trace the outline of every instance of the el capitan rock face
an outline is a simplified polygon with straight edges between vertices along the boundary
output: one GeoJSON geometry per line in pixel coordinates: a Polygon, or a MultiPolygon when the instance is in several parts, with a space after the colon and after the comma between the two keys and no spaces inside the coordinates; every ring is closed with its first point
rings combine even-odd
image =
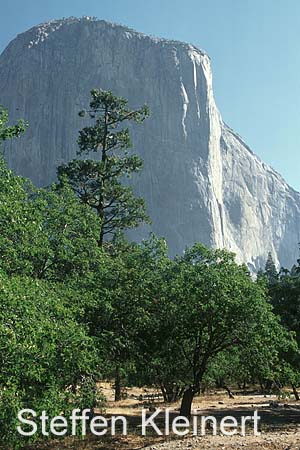
{"type": "MultiPolygon", "coordinates": [[[[147,102],[152,116],[142,125],[132,127],[133,150],[144,159],[144,171],[132,180],[136,194],[145,197],[154,232],[166,237],[172,254],[181,253],[185,247],[199,241],[211,246],[227,248],[236,253],[239,261],[246,261],[253,271],[263,264],[269,251],[273,252],[274,260],[289,268],[297,259],[300,236],[300,194],[288,186],[281,176],[255,156],[237,134],[224,124],[213,98],[210,58],[203,52],[189,44],[149,37],[121,26],[88,18],[71,18],[42,24],[20,35],[10,43],[0,57],[0,103],[8,108],[12,119],[23,117],[31,125],[25,135],[7,146],[6,153],[9,163],[18,173],[29,177],[40,186],[55,180],[56,166],[75,157],[77,148],[76,141],[78,132],[84,125],[84,120],[78,117],[78,111],[87,106],[91,88],[111,89],[114,94],[128,98],[131,107],[138,107],[147,102]]],[[[149,230],[142,227],[129,235],[139,239],[149,230]]]]}

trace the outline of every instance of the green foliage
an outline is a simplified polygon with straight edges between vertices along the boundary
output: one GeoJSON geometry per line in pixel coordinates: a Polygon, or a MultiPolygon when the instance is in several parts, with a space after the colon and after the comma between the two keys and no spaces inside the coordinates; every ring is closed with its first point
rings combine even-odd
{"type": "Polygon", "coordinates": [[[7,110],[5,110],[0,104],[0,143],[8,139],[19,137],[26,129],[28,125],[21,119],[17,122],[17,124],[10,126],[8,126],[8,121],[9,119],[7,110]]]}
{"type": "Polygon", "coordinates": [[[96,154],[96,159],[73,160],[69,164],[60,166],[58,170],[58,177],[61,184],[68,183],[84,204],[89,206],[99,215],[100,229],[98,241],[99,246],[103,246],[104,236],[113,236],[120,231],[138,226],[142,222],[149,221],[145,211],[144,199],[134,197],[131,187],[123,185],[123,179],[142,169],[142,161],[137,155],[129,154],[131,146],[129,128],[120,128],[124,123],[131,121],[139,123],[143,122],[148,115],[148,108],[145,106],[138,110],[132,110],[127,107],[128,102],[125,98],[113,96],[110,91],[94,90],[91,93],[90,111],[82,111],[78,114],[82,117],[88,114],[90,121],[94,119],[94,124],[86,126],[80,131],[78,140],[79,150],[78,155],[87,154],[91,152],[96,154]]]}
{"type": "Polygon", "coordinates": [[[44,248],[37,249],[37,257],[34,261],[35,274],[39,277],[43,277],[55,279],[65,279],[71,274],[76,274],[81,276],[94,267],[100,254],[97,244],[97,239],[99,227],[95,216],[86,206],[81,203],[68,186],[58,189],[54,184],[50,190],[38,190],[32,198],[34,209],[38,213],[39,229],[42,236],[43,236],[44,248]]]}
{"type": "Polygon", "coordinates": [[[147,359],[147,355],[143,352],[145,348],[144,341],[153,319],[151,315],[151,307],[153,290],[161,260],[169,261],[166,255],[166,247],[164,241],[153,238],[138,245],[133,243],[129,244],[124,241],[115,242],[111,245],[109,254],[103,254],[101,263],[96,271],[88,277],[76,281],[76,285],[80,290],[81,305],[85,312],[82,322],[89,324],[89,333],[97,339],[99,349],[103,350],[102,357],[105,362],[105,376],[114,378],[118,369],[121,373],[123,382],[128,379],[137,381],[136,376],[138,363],[147,359]]]}
{"type": "Polygon", "coordinates": [[[188,386],[193,395],[199,392],[202,380],[211,361],[223,352],[237,347],[247,349],[248,356],[252,354],[252,360],[261,361],[259,367],[270,366],[278,361],[278,349],[290,340],[272,312],[272,308],[266,300],[264,287],[252,280],[246,268],[235,263],[233,255],[223,250],[210,250],[198,244],[186,251],[184,257],[178,258],[166,268],[162,280],[154,314],[156,319],[146,342],[155,343],[152,352],[154,357],[148,359],[161,384],[168,386],[180,383],[180,388],[188,386]]]}
{"type": "Polygon", "coordinates": [[[98,224],[93,213],[78,200],[71,189],[66,186],[58,190],[55,185],[48,189],[35,189],[28,180],[17,176],[9,169],[3,159],[0,159],[0,267],[9,274],[24,274],[39,278],[61,279],[74,272],[81,274],[88,270],[95,263],[99,252],[97,248],[98,224]]]}
{"type": "Polygon", "coordinates": [[[265,266],[264,275],[267,279],[269,284],[270,283],[274,283],[278,278],[278,274],[271,252],[269,252],[268,255],[268,257],[265,266]]]}
{"type": "Polygon", "coordinates": [[[282,321],[286,328],[296,333],[298,342],[300,343],[300,277],[287,274],[281,275],[277,283],[269,286],[269,290],[274,308],[276,313],[280,315],[282,321]]]}
{"type": "MultiPolygon", "coordinates": [[[[74,160],[58,169],[59,182],[46,189],[37,189],[27,179],[16,176],[0,158],[0,422],[1,448],[21,446],[16,429],[18,410],[30,407],[39,413],[45,409],[50,416],[68,413],[70,409],[100,406],[96,383],[100,376],[115,379],[117,399],[122,383],[153,384],[160,387],[166,401],[174,401],[183,395],[182,414],[189,414],[193,397],[206,385],[227,386],[232,383],[272,381],[281,387],[286,383],[292,383],[294,392],[299,383],[300,307],[299,261],[292,271],[277,272],[270,254],[264,271],[254,282],[245,266],[235,264],[234,255],[224,250],[210,250],[197,243],[180,257],[169,259],[165,240],[153,237],[139,244],[126,242],[121,232],[147,220],[143,200],[135,198],[130,188],[123,183],[123,179],[142,169],[142,160],[129,152],[131,146],[128,128],[122,126],[129,121],[143,122],[149,113],[146,107],[136,110],[129,109],[125,99],[113,96],[111,92],[93,90],[89,111],[80,112],[81,117],[89,116],[89,123],[79,134],[79,155],[93,152],[95,159],[74,160]]],[[[19,136],[25,127],[24,121],[9,127],[7,112],[0,109],[0,141],[19,136]]]]}
{"type": "Polygon", "coordinates": [[[291,271],[282,268],[278,274],[269,254],[269,257],[265,269],[261,276],[266,280],[268,292],[275,314],[277,314],[282,324],[289,333],[294,336],[297,346],[289,347],[281,349],[281,359],[275,379],[279,385],[284,385],[291,384],[296,398],[298,397],[296,389],[300,384],[300,355],[299,351],[300,341],[300,294],[299,259],[293,267],[291,271]]]}
{"type": "Polygon", "coordinates": [[[1,449],[6,444],[14,445],[19,439],[15,429],[17,418],[16,412],[23,408],[31,408],[40,413],[44,409],[51,415],[57,415],[84,404],[86,407],[93,406],[91,394],[95,394],[95,390],[90,388],[85,389],[85,385],[91,377],[95,380],[99,375],[99,360],[93,340],[87,335],[84,327],[79,325],[75,318],[75,312],[67,306],[64,299],[67,288],[63,286],[49,284],[49,282],[33,280],[23,277],[8,277],[2,274],[0,278],[0,300],[1,304],[0,321],[0,367],[0,421],[1,449]]]}

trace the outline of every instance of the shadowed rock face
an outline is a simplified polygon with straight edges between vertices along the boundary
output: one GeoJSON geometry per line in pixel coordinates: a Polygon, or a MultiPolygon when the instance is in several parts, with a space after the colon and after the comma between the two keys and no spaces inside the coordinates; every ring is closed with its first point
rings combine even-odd
{"type": "MultiPolygon", "coordinates": [[[[77,149],[76,141],[78,132],[86,123],[78,115],[78,111],[88,105],[90,88],[108,89],[129,99],[130,107],[138,107],[147,102],[151,110],[151,117],[143,124],[132,128],[133,150],[144,159],[144,172],[131,180],[136,193],[145,198],[153,222],[152,230],[167,239],[172,254],[181,253],[187,245],[200,241],[210,246],[225,247],[236,253],[239,261],[245,261],[253,271],[263,264],[269,250],[273,253],[275,261],[289,268],[297,258],[300,227],[300,194],[291,189],[277,173],[255,156],[237,134],[224,124],[215,104],[212,89],[212,78],[209,56],[190,44],[153,38],[123,27],[88,18],[78,19],[72,18],[39,25],[20,35],[10,43],[0,58],[0,103],[9,109],[12,119],[22,117],[31,124],[24,137],[7,145],[6,153],[9,163],[17,172],[30,178],[38,185],[46,185],[55,179],[57,165],[74,157],[77,149]]],[[[142,228],[130,232],[130,236],[139,239],[150,230],[142,228]]]]}

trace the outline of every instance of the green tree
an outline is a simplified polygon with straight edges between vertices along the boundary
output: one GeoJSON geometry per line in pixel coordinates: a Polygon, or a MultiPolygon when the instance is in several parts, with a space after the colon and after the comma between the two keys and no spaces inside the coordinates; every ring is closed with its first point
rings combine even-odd
{"type": "MultiPolygon", "coordinates": [[[[294,334],[299,348],[300,346],[300,280],[299,276],[284,270],[282,270],[276,283],[270,283],[268,287],[271,300],[275,313],[279,315],[282,323],[286,329],[294,334]]],[[[297,391],[297,388],[300,384],[300,359],[299,350],[297,351],[290,351],[285,353],[284,358],[286,362],[286,370],[288,367],[288,371],[284,370],[285,381],[291,384],[296,399],[299,400],[300,397],[297,391]]]]}
{"type": "Polygon", "coordinates": [[[231,398],[232,394],[229,387],[236,386],[240,389],[245,389],[248,384],[255,385],[259,383],[264,394],[267,391],[279,391],[288,384],[291,384],[293,377],[291,364],[287,360],[287,354],[297,351],[297,344],[290,336],[281,329],[280,335],[276,337],[276,341],[270,341],[268,347],[264,341],[250,343],[228,349],[218,355],[209,362],[208,368],[203,380],[205,385],[221,388],[225,389],[231,398]]]}
{"type": "MultiPolygon", "coordinates": [[[[45,409],[50,417],[63,413],[67,415],[73,408],[94,407],[97,401],[97,393],[95,389],[95,381],[99,376],[99,356],[93,339],[87,335],[84,326],[79,325],[75,318],[80,313],[65,300],[69,297],[76,298],[76,292],[68,292],[68,287],[39,280],[34,280],[24,277],[9,277],[0,273],[0,301],[1,305],[0,320],[0,424],[1,448],[17,448],[18,443],[24,443],[24,439],[16,433],[17,414],[20,409],[31,408],[39,414],[45,409]]],[[[36,435],[33,439],[40,437],[36,435]]]]}
{"type": "Polygon", "coordinates": [[[140,360],[146,360],[144,340],[153,318],[151,314],[151,308],[153,285],[161,259],[166,258],[165,254],[166,248],[163,242],[154,238],[139,244],[132,243],[128,244],[124,241],[115,242],[110,248],[110,253],[103,253],[101,262],[96,270],[88,276],[76,282],[77,289],[82,292],[81,296],[82,306],[85,312],[83,322],[88,324],[90,335],[96,338],[100,349],[102,349],[105,363],[105,375],[109,378],[113,378],[115,387],[115,400],[119,400],[121,396],[122,386],[130,379],[138,383],[142,380],[142,376],[136,372],[140,360]]]}
{"type": "Polygon", "coordinates": [[[17,123],[17,124],[9,126],[8,123],[9,118],[7,110],[0,105],[0,143],[8,139],[19,137],[26,129],[28,125],[21,118],[17,123]]]}
{"type": "Polygon", "coordinates": [[[82,275],[86,271],[92,269],[96,262],[99,254],[99,249],[97,245],[98,231],[98,224],[96,217],[88,207],[82,204],[68,185],[58,190],[55,185],[48,189],[37,189],[27,180],[14,174],[7,166],[4,160],[0,158],[0,266],[7,274],[25,274],[36,278],[63,279],[74,272],[82,275]]]}
{"type": "Polygon", "coordinates": [[[91,207],[99,215],[100,229],[97,245],[102,246],[106,236],[112,236],[116,233],[126,229],[138,226],[142,222],[148,220],[143,199],[135,197],[130,187],[123,184],[121,180],[142,169],[142,160],[136,155],[128,153],[131,146],[129,129],[122,126],[127,122],[132,121],[138,123],[143,122],[148,115],[148,108],[145,106],[137,110],[133,110],[128,107],[128,101],[121,97],[116,97],[109,91],[98,90],[94,89],[91,93],[90,111],[82,111],[78,114],[83,117],[87,114],[90,120],[94,120],[94,124],[85,126],[79,133],[78,143],[79,147],[78,155],[94,153],[96,159],[74,159],[68,164],[58,167],[58,178],[62,184],[67,181],[83,203],[91,207]]]}
{"type": "Polygon", "coordinates": [[[72,275],[84,276],[87,272],[94,270],[101,252],[97,245],[97,240],[99,232],[99,225],[96,216],[87,206],[82,204],[68,185],[58,188],[55,184],[49,189],[40,189],[33,194],[30,198],[31,207],[35,213],[39,231],[36,237],[35,247],[31,242],[31,255],[29,258],[33,266],[33,275],[39,278],[44,278],[58,280],[65,280],[72,275]]]}
{"type": "Polygon", "coordinates": [[[278,277],[278,273],[272,256],[271,252],[269,252],[265,266],[264,274],[270,284],[276,281],[278,277]]]}
{"type": "MultiPolygon", "coordinates": [[[[19,176],[9,169],[3,157],[0,155],[0,267],[8,274],[22,274],[38,278],[65,279],[68,275],[76,273],[82,274],[91,269],[96,263],[99,253],[97,246],[97,241],[99,234],[99,225],[97,219],[88,206],[82,204],[70,187],[66,186],[58,188],[55,184],[47,189],[36,189],[29,180],[19,176]]],[[[19,136],[26,129],[26,124],[21,119],[16,125],[8,126],[8,113],[0,107],[0,141],[19,136]]]]}
{"type": "Polygon", "coordinates": [[[267,301],[263,285],[254,282],[245,267],[236,264],[233,255],[223,250],[209,250],[198,243],[164,270],[163,281],[160,286],[160,292],[155,294],[157,301],[152,305],[155,309],[153,326],[147,336],[149,355],[147,359],[152,370],[156,371],[162,385],[167,387],[173,384],[175,390],[184,391],[181,408],[181,415],[190,415],[192,402],[195,395],[200,392],[201,384],[210,364],[219,354],[237,347],[251,348],[253,354],[265,361],[276,361],[283,341],[288,340],[284,329],[280,326],[267,301]]]}
{"type": "MultiPolygon", "coordinates": [[[[71,291],[65,280],[70,276],[81,276],[95,265],[100,254],[95,236],[98,235],[95,215],[81,203],[70,188],[66,187],[58,191],[55,185],[51,188],[38,190],[26,179],[15,175],[7,166],[4,159],[0,157],[0,347],[0,448],[19,448],[25,442],[16,432],[17,412],[24,408],[32,408],[39,414],[45,409],[50,415],[66,414],[75,407],[94,407],[97,401],[96,380],[99,376],[99,355],[94,339],[87,335],[86,326],[78,324],[81,312],[76,301],[77,290],[71,291]],[[48,280],[55,279],[56,284],[48,280]],[[56,281],[63,280],[64,285],[56,281]]],[[[8,113],[1,108],[0,115],[0,142],[18,136],[26,128],[23,120],[12,126],[8,126],[8,113]]]]}

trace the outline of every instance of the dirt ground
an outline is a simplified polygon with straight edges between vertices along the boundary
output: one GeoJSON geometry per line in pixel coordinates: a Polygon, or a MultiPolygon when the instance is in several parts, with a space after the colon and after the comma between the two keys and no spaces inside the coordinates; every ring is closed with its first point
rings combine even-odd
{"type": "Polygon", "coordinates": [[[179,438],[173,435],[167,436],[159,436],[150,428],[146,436],[141,436],[141,416],[143,408],[148,410],[150,416],[156,408],[161,408],[162,412],[154,421],[164,432],[165,408],[171,407],[171,418],[177,417],[179,404],[165,405],[161,399],[152,399],[150,395],[157,393],[150,389],[128,389],[127,398],[119,402],[113,402],[113,393],[108,383],[102,383],[101,387],[108,401],[106,411],[104,415],[108,418],[113,415],[122,415],[127,418],[128,426],[128,436],[118,434],[114,437],[108,435],[102,438],[91,436],[84,439],[67,438],[63,440],[58,440],[25,449],[62,450],[139,450],[143,449],[152,450],[174,449],[183,450],[247,449],[274,450],[300,449],[300,404],[291,399],[287,399],[279,401],[276,396],[267,396],[250,393],[245,394],[239,393],[235,395],[233,399],[229,399],[225,392],[217,392],[196,398],[193,404],[194,414],[201,417],[212,415],[216,417],[218,422],[225,416],[234,416],[240,424],[240,416],[250,416],[256,409],[261,419],[259,425],[260,436],[254,436],[253,429],[246,429],[246,436],[242,436],[239,431],[235,436],[225,436],[221,435],[213,436],[210,428],[205,430],[206,435],[190,436],[179,438]]]}

